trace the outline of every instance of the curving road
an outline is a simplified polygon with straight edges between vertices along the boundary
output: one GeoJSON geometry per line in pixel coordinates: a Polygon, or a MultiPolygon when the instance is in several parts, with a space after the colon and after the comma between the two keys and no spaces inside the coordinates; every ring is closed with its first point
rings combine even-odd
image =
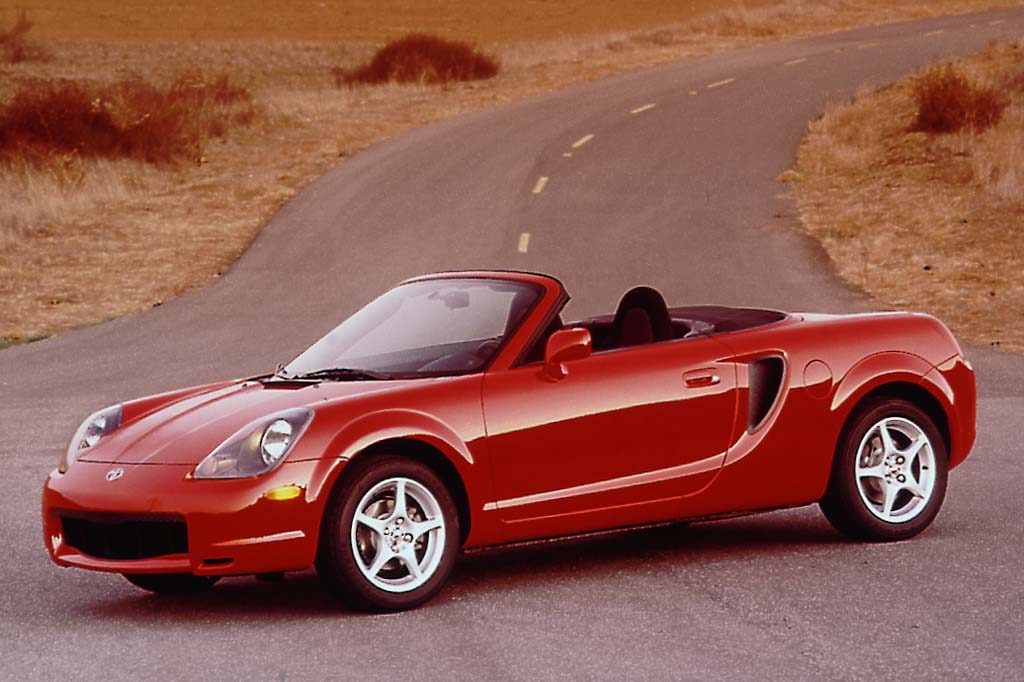
{"type": "Polygon", "coordinates": [[[213,287],[178,298],[154,310],[0,353],[0,455],[5,466],[0,507],[4,553],[0,570],[0,680],[181,679],[254,680],[327,679],[649,679],[1020,680],[1024,674],[1023,473],[1018,431],[1024,414],[1024,361],[1019,357],[972,348],[980,383],[980,437],[972,458],[953,474],[944,511],[926,535],[899,545],[863,545],[840,541],[815,508],[469,557],[459,565],[451,587],[425,608],[404,615],[368,616],[334,611],[310,572],[268,585],[246,578],[227,580],[203,599],[151,599],[118,578],[51,566],[42,547],[38,510],[41,484],[80,418],[101,405],[177,386],[260,371],[292,356],[371,296],[406,276],[432,270],[467,267],[527,268],[558,274],[575,294],[570,316],[609,311],[625,288],[642,281],[663,288],[670,302],[718,302],[830,311],[860,309],[866,302],[834,279],[819,248],[801,234],[777,176],[789,167],[808,119],[865,83],[881,85],[939,58],[974,52],[995,37],[1024,37],[1024,8],[865,29],[711,56],[597,82],[448,121],[389,140],[349,160],[310,186],[272,219],[248,253],[213,287]]]}

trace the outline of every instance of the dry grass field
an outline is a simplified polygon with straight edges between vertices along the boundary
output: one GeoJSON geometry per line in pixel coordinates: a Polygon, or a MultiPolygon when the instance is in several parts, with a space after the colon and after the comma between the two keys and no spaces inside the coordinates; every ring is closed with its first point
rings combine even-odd
{"type": "Polygon", "coordinates": [[[153,306],[185,290],[212,282],[239,256],[278,207],[323,171],[378,140],[443,118],[584,81],[709,52],[850,27],[1013,4],[1008,0],[767,0],[749,3],[671,0],[530,2],[450,0],[263,3],[252,0],[151,2],[1,0],[0,15],[0,344],[27,340],[153,306]],[[500,67],[496,77],[430,86],[427,81],[346,86],[338,82],[369,63],[384,43],[417,31],[472,43],[500,67]],[[42,108],[53,125],[32,127],[31,107],[42,108]],[[86,136],[68,141],[62,134],[74,128],[86,136]],[[159,154],[141,142],[152,137],[159,154]]]}
{"type": "Polygon", "coordinates": [[[811,233],[823,242],[842,277],[888,306],[930,311],[949,323],[959,338],[1011,350],[1024,351],[1024,68],[1024,45],[997,45],[963,62],[935,65],[915,77],[834,107],[812,124],[798,155],[796,192],[803,221],[811,233]]]}
{"type": "MultiPolygon", "coordinates": [[[[628,2],[609,0],[363,0],[296,0],[271,4],[262,0],[221,0],[215,3],[202,0],[156,3],[151,0],[17,0],[0,6],[27,8],[37,21],[37,32],[42,39],[62,41],[129,41],[139,43],[174,41],[245,41],[288,40],[327,43],[381,43],[414,32],[427,32],[446,38],[491,44],[521,41],[549,41],[572,36],[586,36],[659,27],[740,3],[720,0],[635,0],[628,2]]],[[[772,0],[752,0],[744,4],[753,9],[772,0]]]]}

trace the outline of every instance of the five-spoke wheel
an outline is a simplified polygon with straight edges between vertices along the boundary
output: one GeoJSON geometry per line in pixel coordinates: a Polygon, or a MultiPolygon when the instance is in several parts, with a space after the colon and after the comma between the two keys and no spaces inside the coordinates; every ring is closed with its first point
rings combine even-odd
{"type": "Polygon", "coordinates": [[[855,464],[855,474],[861,499],[868,509],[880,519],[892,523],[901,523],[911,520],[923,511],[931,497],[935,483],[935,460],[930,439],[918,425],[904,417],[886,417],[870,427],[860,443],[855,464]]]}
{"type": "Polygon", "coordinates": [[[321,547],[317,562],[318,571],[327,586],[351,605],[374,610],[396,610],[410,608],[427,600],[440,589],[452,568],[459,541],[458,516],[450,494],[443,482],[430,468],[416,461],[392,456],[374,456],[354,463],[332,496],[321,535],[321,547]]]}
{"type": "Polygon", "coordinates": [[[897,540],[913,536],[929,525],[938,512],[944,498],[947,469],[947,455],[945,443],[933,420],[917,406],[902,399],[888,398],[869,401],[856,412],[844,430],[835,459],[829,487],[821,507],[829,521],[844,534],[860,539],[879,540],[897,540]]]}
{"type": "Polygon", "coordinates": [[[382,481],[369,490],[358,503],[351,528],[351,543],[357,565],[365,578],[376,587],[389,592],[409,592],[424,584],[435,572],[443,556],[445,537],[445,521],[437,500],[429,490],[415,480],[405,477],[395,477],[382,481]]]}

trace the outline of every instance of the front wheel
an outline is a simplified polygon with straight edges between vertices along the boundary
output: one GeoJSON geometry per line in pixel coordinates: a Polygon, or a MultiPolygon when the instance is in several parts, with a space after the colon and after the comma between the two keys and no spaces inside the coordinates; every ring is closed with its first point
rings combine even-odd
{"type": "Polygon", "coordinates": [[[912,537],[926,528],[936,516],[944,499],[947,480],[948,456],[944,440],[932,419],[916,405],[901,399],[886,398],[872,401],[860,408],[845,428],[835,459],[828,489],[820,507],[831,524],[843,534],[856,539],[875,541],[892,541],[912,537]]]}
{"type": "Polygon", "coordinates": [[[376,456],[361,462],[357,460],[345,480],[331,496],[321,532],[321,544],[316,566],[321,579],[330,590],[351,606],[377,611],[395,611],[411,608],[428,600],[440,590],[452,570],[460,541],[459,520],[453,500],[445,485],[431,469],[419,462],[394,456],[376,456]]]}

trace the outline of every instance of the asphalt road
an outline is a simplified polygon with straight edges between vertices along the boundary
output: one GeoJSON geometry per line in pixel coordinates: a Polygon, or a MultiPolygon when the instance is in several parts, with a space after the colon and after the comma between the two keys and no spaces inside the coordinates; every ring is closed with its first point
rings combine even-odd
{"type": "Polygon", "coordinates": [[[977,51],[994,37],[1024,37],[1024,8],[867,29],[710,56],[598,82],[445,122],[382,143],[337,167],[280,210],[250,250],[219,283],[150,311],[0,353],[0,457],[5,465],[0,508],[4,554],[0,566],[0,680],[216,679],[222,680],[358,679],[857,680],[1024,680],[1023,495],[1019,431],[1024,413],[1024,362],[1020,357],[972,348],[980,383],[980,436],[972,458],[952,475],[945,508],[928,532],[905,544],[867,545],[841,541],[815,508],[469,557],[460,563],[449,590],[413,613],[372,616],[335,611],[309,571],[270,585],[247,578],[226,580],[203,598],[152,599],[115,576],[56,568],[45,556],[39,522],[39,489],[77,423],[92,410],[119,400],[187,384],[261,371],[294,354],[372,296],[406,276],[432,270],[467,267],[527,268],[560,275],[574,295],[570,316],[609,311],[626,288],[642,281],[663,288],[671,304],[714,302],[826,311],[857,310],[869,304],[834,279],[819,248],[797,231],[792,204],[775,178],[788,168],[808,119],[865,83],[882,85],[935,59],[977,51]]]}

